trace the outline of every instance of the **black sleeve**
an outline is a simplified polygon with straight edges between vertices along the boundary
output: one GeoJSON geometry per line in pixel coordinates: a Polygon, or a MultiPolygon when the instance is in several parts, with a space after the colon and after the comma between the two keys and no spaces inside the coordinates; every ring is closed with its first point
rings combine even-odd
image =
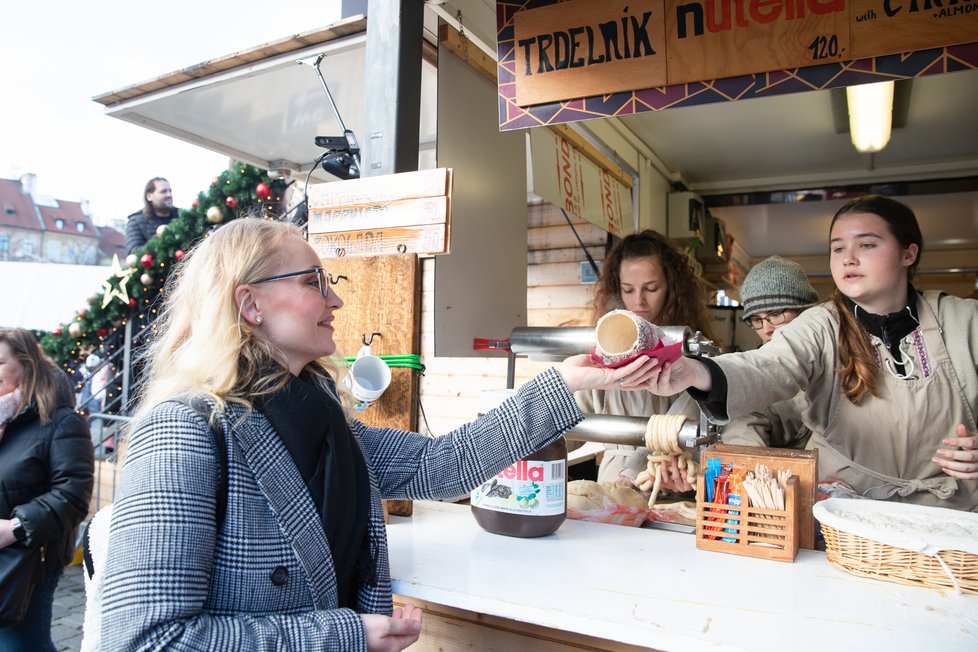
{"type": "Polygon", "coordinates": [[[141,225],[144,217],[140,214],[135,214],[128,217],[126,229],[126,244],[127,254],[131,254],[136,249],[145,245],[147,241],[142,231],[141,225]]]}
{"type": "Polygon", "coordinates": [[[719,366],[711,358],[695,356],[697,359],[705,364],[710,374],[711,382],[711,389],[705,392],[691,387],[686,392],[699,404],[701,408],[711,420],[722,423],[729,421],[726,409],[727,393],[727,381],[725,375],[719,366]]]}
{"type": "Polygon", "coordinates": [[[49,454],[50,474],[48,490],[30,501],[15,508],[14,512],[22,521],[31,541],[45,544],[62,540],[66,532],[74,530],[87,514],[93,486],[94,474],[93,449],[87,424],[81,416],[69,408],[60,408],[46,427],[54,429],[50,444],[49,454]]]}

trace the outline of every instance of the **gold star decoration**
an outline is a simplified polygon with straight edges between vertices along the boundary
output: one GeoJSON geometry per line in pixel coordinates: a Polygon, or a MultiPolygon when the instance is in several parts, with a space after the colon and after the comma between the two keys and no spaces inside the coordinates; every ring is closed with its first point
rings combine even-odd
{"type": "Polygon", "coordinates": [[[117,255],[114,255],[112,265],[112,276],[102,282],[104,293],[102,304],[103,310],[115,297],[128,306],[130,299],[128,292],[127,284],[132,275],[138,272],[136,268],[126,266],[125,270],[121,265],[117,255]]]}

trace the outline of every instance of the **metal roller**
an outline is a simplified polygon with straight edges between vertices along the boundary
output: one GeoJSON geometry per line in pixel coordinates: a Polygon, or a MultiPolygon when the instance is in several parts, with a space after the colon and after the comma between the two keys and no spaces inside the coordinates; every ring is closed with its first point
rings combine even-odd
{"type": "Polygon", "coordinates": [[[540,360],[563,359],[570,356],[589,352],[593,347],[595,343],[593,327],[557,327],[553,328],[533,327],[519,327],[512,330],[509,340],[512,353],[540,360]]]}
{"type": "MultiPolygon", "coordinates": [[[[566,439],[578,441],[590,441],[607,444],[624,445],[640,447],[645,446],[645,438],[649,417],[637,417],[589,414],[585,414],[585,419],[565,434],[566,439]]],[[[678,433],[678,446],[684,450],[694,450],[719,440],[713,432],[700,433],[701,425],[699,421],[686,420],[678,433]]]]}

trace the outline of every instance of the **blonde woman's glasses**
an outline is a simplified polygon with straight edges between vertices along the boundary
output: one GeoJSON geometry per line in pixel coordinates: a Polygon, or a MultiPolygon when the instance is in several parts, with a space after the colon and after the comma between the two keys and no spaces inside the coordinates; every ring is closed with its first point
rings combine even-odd
{"type": "Polygon", "coordinates": [[[326,299],[330,283],[335,281],[325,271],[322,267],[314,267],[299,271],[262,278],[252,282],[251,284],[258,284],[280,280],[288,278],[311,274],[315,273],[321,295],[326,299]]]}

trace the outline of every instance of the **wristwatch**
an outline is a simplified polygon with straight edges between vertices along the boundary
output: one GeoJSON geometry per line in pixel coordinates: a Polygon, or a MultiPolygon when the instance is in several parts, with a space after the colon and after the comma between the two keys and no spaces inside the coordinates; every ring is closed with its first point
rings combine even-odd
{"type": "Polygon", "coordinates": [[[13,516],[10,520],[14,537],[16,541],[24,541],[27,537],[27,533],[21,522],[19,518],[13,516]]]}

